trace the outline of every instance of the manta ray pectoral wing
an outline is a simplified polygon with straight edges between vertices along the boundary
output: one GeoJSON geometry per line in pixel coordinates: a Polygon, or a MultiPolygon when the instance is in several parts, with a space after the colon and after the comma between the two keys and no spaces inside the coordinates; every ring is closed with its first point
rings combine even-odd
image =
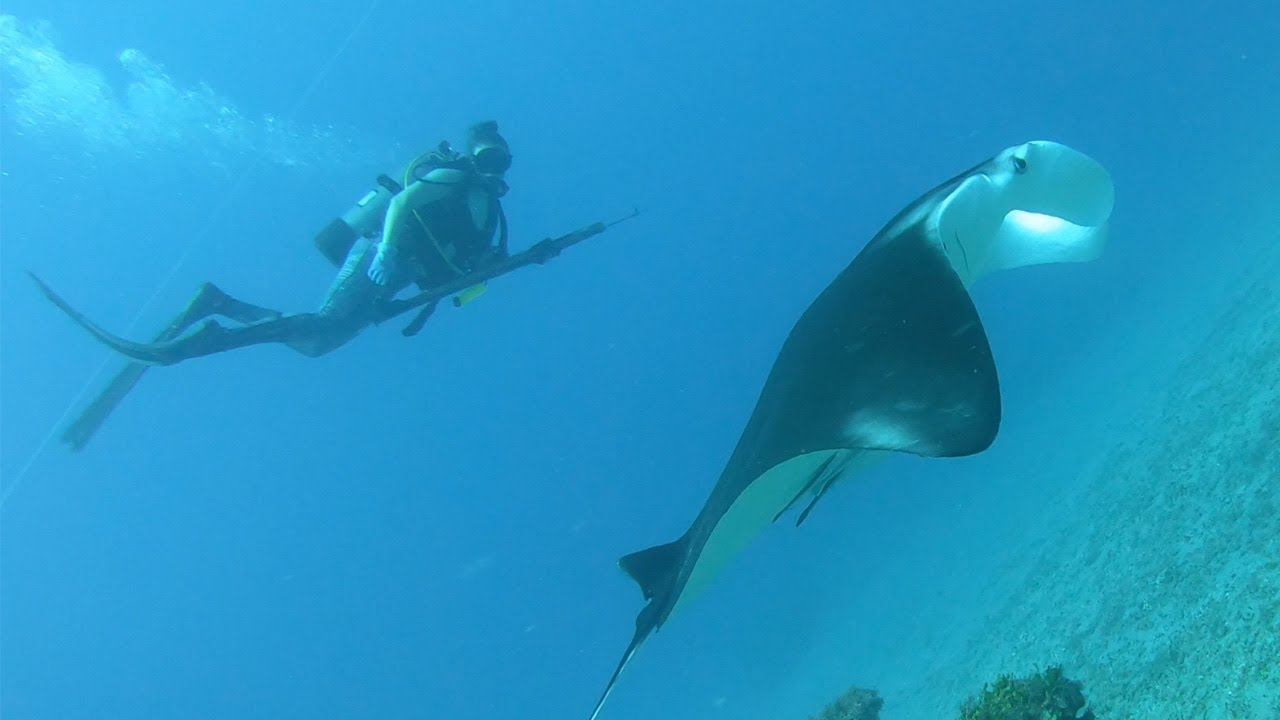
{"type": "MultiPolygon", "coordinates": [[[[998,375],[984,326],[966,286],[941,250],[939,239],[919,230],[862,253],[811,309],[813,324],[805,329],[810,342],[798,367],[822,368],[820,377],[845,378],[842,394],[828,394],[827,426],[815,428],[819,434],[837,424],[844,447],[853,450],[904,452],[925,457],[955,457],[975,454],[989,447],[998,432],[1001,410],[998,375]],[[842,354],[843,347],[857,348],[842,354]]],[[[801,400],[811,405],[825,401],[820,388],[801,400]]],[[[802,411],[806,406],[794,401],[787,409],[790,416],[802,411]]]]}

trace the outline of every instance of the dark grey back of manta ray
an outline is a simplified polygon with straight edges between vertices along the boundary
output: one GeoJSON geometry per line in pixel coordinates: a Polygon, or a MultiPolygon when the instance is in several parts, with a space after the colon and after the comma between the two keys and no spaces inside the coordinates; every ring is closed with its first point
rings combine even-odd
{"type": "MultiPolygon", "coordinates": [[[[987,337],[970,296],[948,260],[926,236],[923,218],[893,237],[880,233],[811,304],[790,332],[774,364],[751,417],[707,505],[732,501],[751,481],[784,460],[807,452],[842,448],[899,451],[930,457],[965,456],[987,449],[997,433],[1001,409],[997,375],[987,337]]],[[[950,185],[925,196],[929,199],[950,193],[950,185]]]]}
{"type": "Polygon", "coordinates": [[[933,457],[972,455],[988,448],[997,433],[1001,411],[997,374],[986,335],[970,296],[945,255],[927,236],[927,206],[940,201],[971,173],[971,169],[926,194],[892,220],[818,297],[796,323],[780,351],[739,442],[710,497],[688,531],[679,540],[623,557],[619,564],[638,582],[648,603],[637,618],[634,637],[598,703],[596,714],[624,666],[643,640],[667,619],[684,589],[701,550],[719,520],[748,485],[778,463],[812,451],[855,449],[899,451],[933,457]],[[899,220],[915,213],[920,218],[898,230],[899,220]]]}

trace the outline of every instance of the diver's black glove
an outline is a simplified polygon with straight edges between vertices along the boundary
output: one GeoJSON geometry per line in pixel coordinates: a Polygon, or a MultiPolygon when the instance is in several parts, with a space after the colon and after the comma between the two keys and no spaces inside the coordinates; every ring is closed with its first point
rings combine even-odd
{"type": "Polygon", "coordinates": [[[556,245],[552,239],[545,239],[530,247],[526,252],[530,257],[532,262],[536,264],[543,264],[561,254],[561,249],[556,245]]]}

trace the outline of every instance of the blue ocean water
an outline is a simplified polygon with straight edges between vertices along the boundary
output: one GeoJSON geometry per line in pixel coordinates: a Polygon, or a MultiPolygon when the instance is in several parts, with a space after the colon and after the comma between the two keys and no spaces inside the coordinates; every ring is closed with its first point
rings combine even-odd
{"type": "Polygon", "coordinates": [[[881,687],[887,718],[901,718],[937,647],[912,649],[915,638],[981,624],[991,611],[977,602],[1010,553],[1035,538],[1051,497],[1070,496],[1080,468],[1110,446],[1112,429],[1157,389],[1275,240],[1280,11],[1266,3],[753,3],[249,2],[9,1],[0,20],[3,90],[0,142],[1,421],[0,713],[4,718],[585,717],[629,636],[642,599],[615,559],[680,535],[707,495],[795,318],[888,218],[928,188],[1008,146],[1041,137],[1067,143],[1104,163],[1118,186],[1110,248],[1096,263],[1023,269],[993,277],[974,291],[1000,369],[1006,417],[997,443],[981,456],[945,462],[900,458],[833,492],[799,531],[782,522],[640,652],[605,708],[606,718],[806,718],[851,683],[881,687]],[[505,205],[516,247],[639,207],[643,214],[547,264],[495,281],[481,301],[437,315],[418,338],[403,339],[392,323],[317,361],[267,346],[152,371],[85,452],[69,454],[55,431],[119,363],[45,303],[23,274],[35,270],[108,328],[149,336],[207,279],[250,301],[298,312],[315,306],[332,275],[310,238],[385,173],[479,119],[498,120],[515,153],[505,205]]]}

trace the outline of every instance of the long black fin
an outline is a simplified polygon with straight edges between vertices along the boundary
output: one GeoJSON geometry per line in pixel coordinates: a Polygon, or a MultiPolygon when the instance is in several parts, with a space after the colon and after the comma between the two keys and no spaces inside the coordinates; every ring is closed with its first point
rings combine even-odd
{"type": "Polygon", "coordinates": [[[649,600],[653,598],[657,585],[669,576],[679,562],[684,540],[678,540],[673,542],[653,547],[623,556],[618,562],[621,568],[639,585],[645,599],[649,600]]]}
{"type": "Polygon", "coordinates": [[[788,503],[780,510],[775,515],[772,520],[774,522],[791,509],[801,497],[808,493],[823,480],[824,475],[831,463],[835,460],[837,453],[833,453],[811,474],[810,478],[806,483],[788,503]]]}
{"type": "Polygon", "coordinates": [[[807,506],[799,515],[795,523],[796,528],[800,526],[808,516],[818,502],[828,491],[833,486],[841,473],[836,472],[826,479],[807,506]]]}
{"type": "Polygon", "coordinates": [[[151,366],[143,363],[129,362],[98,395],[62,432],[61,439],[74,453],[82,450],[124,398],[133,388],[151,366]]]}
{"type": "Polygon", "coordinates": [[[154,352],[151,348],[162,347],[164,343],[147,344],[130,342],[108,332],[90,320],[68,303],[37,276],[33,273],[28,273],[43,295],[70,318],[106,346],[138,362],[152,365],[159,364],[167,364],[159,353],[154,352]]]}
{"type": "MultiPolygon", "coordinates": [[[[151,366],[145,363],[129,362],[63,431],[61,438],[73,452],[79,452],[84,447],[122,401],[137,384],[151,366]]],[[[206,283],[187,307],[175,317],[173,321],[154,337],[153,342],[162,342],[172,340],[184,332],[195,322],[225,309],[231,299],[214,286],[206,283]],[[210,297],[218,302],[209,302],[210,297]]],[[[236,301],[231,309],[237,312],[255,312],[260,315],[268,310],[236,301]]],[[[41,283],[42,292],[53,292],[41,283]]]]}
{"type": "Polygon", "coordinates": [[[842,476],[850,460],[850,455],[833,455],[832,460],[841,457],[840,462],[830,469],[813,498],[806,507],[799,515],[795,524],[797,528],[801,525],[819,501],[842,476]]]}
{"type": "Polygon", "coordinates": [[[239,327],[227,328],[210,319],[206,320],[191,334],[165,341],[149,343],[132,342],[110,333],[93,322],[58,295],[33,273],[32,278],[46,298],[103,344],[136,362],[152,365],[169,365],[190,359],[214,354],[242,347],[268,343],[286,343],[293,339],[302,337],[312,330],[317,316],[310,313],[294,314],[239,327]]]}

